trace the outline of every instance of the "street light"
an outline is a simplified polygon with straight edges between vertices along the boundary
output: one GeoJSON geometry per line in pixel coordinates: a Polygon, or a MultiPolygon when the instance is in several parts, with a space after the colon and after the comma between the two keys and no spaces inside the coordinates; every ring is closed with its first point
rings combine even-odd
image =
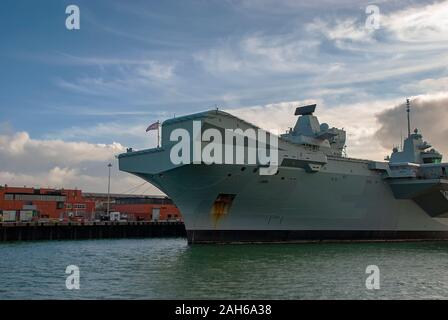
{"type": "Polygon", "coordinates": [[[110,188],[111,174],[111,170],[112,164],[110,163],[106,166],[108,166],[108,189],[107,206],[107,216],[110,217],[110,188]]]}

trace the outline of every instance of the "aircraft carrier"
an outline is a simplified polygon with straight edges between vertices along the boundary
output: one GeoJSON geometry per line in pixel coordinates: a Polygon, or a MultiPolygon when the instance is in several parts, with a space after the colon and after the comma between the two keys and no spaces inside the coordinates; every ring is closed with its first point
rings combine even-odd
{"type": "MultiPolygon", "coordinates": [[[[134,174],[156,186],[170,197],[179,208],[184,218],[189,243],[280,242],[323,241],[383,241],[448,239],[448,163],[442,163],[442,156],[425,141],[417,129],[411,131],[409,116],[410,107],[408,102],[408,134],[404,141],[403,148],[397,148],[382,162],[349,158],[345,156],[346,131],[319,122],[315,114],[316,105],[297,107],[295,115],[299,117],[294,127],[278,137],[278,169],[273,175],[260,175],[260,170],[265,166],[259,162],[252,164],[247,161],[237,164],[180,163],[176,165],[170,158],[170,149],[177,143],[169,139],[175,129],[181,128],[194,135],[194,122],[200,122],[202,132],[208,128],[214,128],[221,132],[228,129],[260,129],[254,125],[221,110],[213,110],[166,120],[162,125],[162,146],[152,149],[137,151],[130,150],[118,156],[120,170],[134,174]]],[[[201,141],[202,145],[207,145],[207,141],[201,141]]],[[[243,147],[249,148],[247,141],[243,147]]]]}

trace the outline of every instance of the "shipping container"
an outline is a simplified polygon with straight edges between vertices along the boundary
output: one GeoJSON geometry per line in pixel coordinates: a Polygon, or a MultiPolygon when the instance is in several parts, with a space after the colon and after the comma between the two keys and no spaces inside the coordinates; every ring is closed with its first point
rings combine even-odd
{"type": "Polygon", "coordinates": [[[23,222],[28,222],[32,221],[33,217],[33,211],[31,210],[21,210],[20,213],[20,221],[23,222]]]}
{"type": "Polygon", "coordinates": [[[120,221],[120,212],[110,212],[110,221],[120,221]]]}
{"type": "Polygon", "coordinates": [[[160,220],[160,208],[153,208],[152,211],[152,221],[156,221],[160,220]]]}
{"type": "Polygon", "coordinates": [[[3,213],[3,222],[15,222],[16,220],[16,211],[8,210],[4,210],[3,213]]]}

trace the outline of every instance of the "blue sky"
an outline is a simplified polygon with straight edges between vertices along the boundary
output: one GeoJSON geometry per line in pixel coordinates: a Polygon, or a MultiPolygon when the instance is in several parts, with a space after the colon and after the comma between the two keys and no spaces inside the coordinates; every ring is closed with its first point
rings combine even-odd
{"type": "MultiPolygon", "coordinates": [[[[285,129],[290,123],[280,120],[267,123],[257,108],[263,108],[270,120],[288,118],[287,107],[303,101],[317,101],[325,112],[322,117],[353,127],[352,145],[357,154],[372,155],[375,151],[362,149],[362,138],[371,137],[382,124],[356,119],[364,114],[374,118],[374,112],[367,112],[368,105],[377,106],[377,113],[394,106],[406,97],[424,95],[429,100],[446,91],[447,79],[448,26],[445,18],[448,8],[447,1],[413,1],[407,0],[370,2],[349,0],[331,1],[268,0],[104,1],[46,1],[2,0],[0,14],[0,133],[5,141],[21,137],[25,150],[29,144],[50,146],[55,141],[68,144],[70,150],[104,144],[109,155],[100,161],[112,158],[110,154],[125,146],[142,148],[154,145],[154,137],[144,133],[144,127],[154,121],[211,108],[217,105],[256,122],[285,129]],[[71,3],[81,8],[81,30],[70,31],[65,28],[66,8],[71,3]],[[380,29],[374,31],[365,29],[366,7],[369,3],[377,5],[381,11],[380,29]],[[345,112],[344,119],[337,118],[345,112]]],[[[28,172],[27,178],[42,177],[56,168],[87,175],[92,166],[83,160],[78,163],[55,160],[38,172],[28,172]]],[[[24,179],[11,178],[29,169],[17,167],[10,156],[2,156],[0,151],[0,158],[11,163],[0,169],[4,173],[3,180],[19,183],[24,179]]],[[[35,178],[34,184],[52,183],[35,178]]]]}

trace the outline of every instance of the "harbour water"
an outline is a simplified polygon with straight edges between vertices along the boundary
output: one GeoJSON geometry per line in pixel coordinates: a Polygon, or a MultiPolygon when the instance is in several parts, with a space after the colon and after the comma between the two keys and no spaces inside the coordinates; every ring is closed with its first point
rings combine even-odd
{"type": "Polygon", "coordinates": [[[188,246],[184,238],[165,239],[136,239],[24,242],[0,243],[0,299],[448,299],[448,242],[385,243],[255,245],[202,245],[188,246]],[[70,290],[66,288],[66,269],[67,265],[77,265],[80,271],[80,290],[70,290]],[[377,265],[380,270],[380,290],[366,290],[367,265],[377,265]]]}

